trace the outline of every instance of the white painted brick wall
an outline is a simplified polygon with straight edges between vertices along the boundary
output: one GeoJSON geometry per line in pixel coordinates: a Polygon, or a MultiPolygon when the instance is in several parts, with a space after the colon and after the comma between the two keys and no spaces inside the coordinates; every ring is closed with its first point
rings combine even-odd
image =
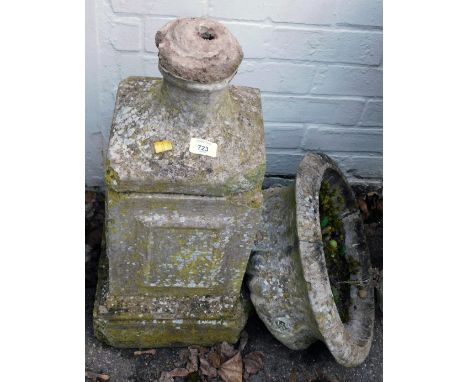
{"type": "Polygon", "coordinates": [[[159,76],[153,35],[167,22],[181,16],[211,16],[225,24],[238,39],[244,51],[244,60],[232,84],[261,88],[267,151],[267,173],[289,175],[294,173],[304,153],[309,150],[326,152],[335,159],[352,182],[379,182],[382,175],[382,0],[242,0],[87,0],[87,67],[86,76],[87,98],[86,133],[86,181],[89,186],[102,186],[102,165],[107,143],[118,83],[124,78],[131,75],[159,76]]]}
{"type": "Polygon", "coordinates": [[[313,79],[316,71],[316,67],[312,65],[296,64],[285,62],[253,62],[246,60],[241,65],[232,83],[236,85],[242,85],[249,84],[249,86],[260,88],[263,92],[288,93],[307,94],[311,88],[313,79]]]}
{"type": "Polygon", "coordinates": [[[363,115],[361,119],[360,125],[365,126],[382,126],[382,119],[383,117],[382,112],[383,104],[382,100],[372,100],[372,99],[367,102],[363,115]]]}
{"type": "Polygon", "coordinates": [[[379,128],[374,130],[351,128],[343,128],[332,126],[325,126],[309,125],[305,133],[300,148],[308,150],[317,150],[325,152],[348,152],[355,153],[359,152],[382,153],[382,132],[379,128]]]}
{"type": "Polygon", "coordinates": [[[334,97],[289,96],[268,94],[262,96],[262,100],[264,120],[268,121],[289,122],[305,122],[344,125],[354,126],[359,121],[364,105],[364,101],[359,99],[352,98],[334,97]]]}
{"type": "Polygon", "coordinates": [[[118,51],[139,51],[141,48],[140,33],[141,25],[141,21],[139,18],[130,17],[122,19],[121,21],[116,20],[116,21],[112,26],[111,24],[110,39],[111,43],[114,49],[118,51]]]}

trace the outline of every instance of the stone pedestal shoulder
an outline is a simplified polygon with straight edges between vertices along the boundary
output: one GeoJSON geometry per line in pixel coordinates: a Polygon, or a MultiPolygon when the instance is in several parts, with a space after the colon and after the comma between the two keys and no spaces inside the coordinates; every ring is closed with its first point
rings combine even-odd
{"type": "Polygon", "coordinates": [[[211,92],[198,92],[178,90],[176,86],[163,84],[161,78],[131,77],[121,82],[118,90],[106,164],[105,180],[109,187],[118,192],[177,193],[200,195],[223,196],[260,189],[265,171],[265,155],[263,125],[260,94],[259,90],[247,87],[229,86],[219,91],[211,92]],[[189,148],[191,138],[201,138],[217,144],[217,154],[216,158],[190,153],[189,148]],[[156,154],[153,147],[154,141],[169,140],[172,144],[172,150],[156,154]]]}

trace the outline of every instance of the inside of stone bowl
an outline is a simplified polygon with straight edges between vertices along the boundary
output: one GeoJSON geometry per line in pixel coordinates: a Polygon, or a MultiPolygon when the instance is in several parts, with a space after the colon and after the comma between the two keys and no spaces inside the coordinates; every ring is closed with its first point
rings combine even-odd
{"type": "Polygon", "coordinates": [[[330,286],[341,321],[345,324],[351,321],[357,310],[355,297],[363,294],[362,274],[361,251],[356,250],[356,245],[361,243],[360,237],[356,234],[357,226],[361,224],[358,209],[352,191],[340,174],[330,168],[325,171],[321,184],[319,197],[320,215],[320,223],[322,234],[323,249],[325,257],[330,286]]]}

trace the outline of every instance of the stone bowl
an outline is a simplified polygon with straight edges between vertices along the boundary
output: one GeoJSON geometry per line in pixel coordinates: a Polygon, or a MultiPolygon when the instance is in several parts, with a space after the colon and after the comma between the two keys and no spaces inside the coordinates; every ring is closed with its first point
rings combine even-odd
{"type": "Polygon", "coordinates": [[[324,341],[338,363],[348,367],[356,366],[363,362],[368,355],[372,341],[374,321],[374,289],[367,285],[370,277],[370,258],[363,229],[363,225],[354,195],[340,170],[327,155],[310,153],[305,156],[299,167],[294,186],[265,189],[261,228],[257,235],[254,250],[247,269],[248,281],[252,302],[259,316],[273,335],[290,349],[305,349],[317,340],[324,341]],[[347,256],[352,257],[358,266],[350,278],[348,318],[345,323],[341,320],[332,292],[323,246],[320,222],[319,203],[320,188],[324,181],[328,182],[344,200],[340,213],[344,234],[344,244],[347,256]]]}

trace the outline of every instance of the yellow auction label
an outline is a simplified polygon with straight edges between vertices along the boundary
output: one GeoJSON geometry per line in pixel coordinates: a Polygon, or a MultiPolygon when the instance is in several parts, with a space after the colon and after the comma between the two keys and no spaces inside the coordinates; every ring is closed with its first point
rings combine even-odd
{"type": "Polygon", "coordinates": [[[191,153],[208,156],[212,157],[216,157],[217,155],[217,144],[200,138],[191,138],[190,143],[189,150],[191,153]]]}
{"type": "Polygon", "coordinates": [[[161,153],[163,152],[172,150],[173,148],[171,141],[165,140],[161,140],[163,141],[158,141],[154,142],[154,148],[156,153],[161,153]]]}

